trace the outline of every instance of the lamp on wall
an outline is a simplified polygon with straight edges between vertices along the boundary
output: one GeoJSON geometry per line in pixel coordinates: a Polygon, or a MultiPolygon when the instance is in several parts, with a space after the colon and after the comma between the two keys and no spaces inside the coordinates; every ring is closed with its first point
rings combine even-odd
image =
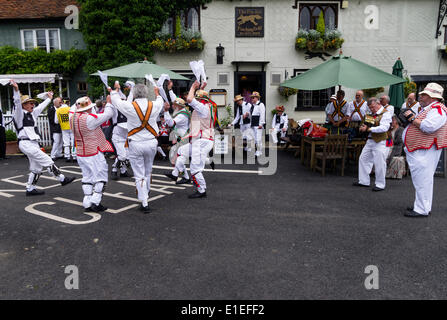
{"type": "Polygon", "coordinates": [[[219,46],[217,47],[216,48],[217,64],[223,64],[223,58],[225,54],[225,49],[219,42],[219,46]]]}

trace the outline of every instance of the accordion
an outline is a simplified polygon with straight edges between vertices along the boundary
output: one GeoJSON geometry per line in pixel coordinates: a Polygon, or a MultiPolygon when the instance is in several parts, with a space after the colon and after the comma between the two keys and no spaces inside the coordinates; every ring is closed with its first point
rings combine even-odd
{"type": "Polygon", "coordinates": [[[366,114],[363,123],[369,128],[370,128],[375,126],[375,122],[376,122],[374,117],[372,115],[368,114],[366,114]]]}
{"type": "Polygon", "coordinates": [[[399,114],[398,118],[402,125],[404,127],[408,126],[415,118],[416,117],[416,113],[411,109],[409,109],[403,108],[399,114]],[[406,117],[405,114],[407,112],[410,111],[410,112],[406,117]]]}

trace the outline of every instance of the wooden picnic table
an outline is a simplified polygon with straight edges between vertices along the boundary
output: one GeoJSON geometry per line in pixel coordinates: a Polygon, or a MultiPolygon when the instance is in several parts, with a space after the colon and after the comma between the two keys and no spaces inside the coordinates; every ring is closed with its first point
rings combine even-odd
{"type": "MultiPolygon", "coordinates": [[[[312,171],[315,167],[315,154],[317,146],[323,146],[325,138],[314,138],[306,136],[303,136],[301,140],[301,162],[304,166],[305,162],[306,145],[310,145],[310,163],[309,165],[312,171]]],[[[351,147],[355,150],[360,150],[366,143],[365,139],[358,138],[354,138],[351,142],[348,142],[348,148],[351,147]]]]}

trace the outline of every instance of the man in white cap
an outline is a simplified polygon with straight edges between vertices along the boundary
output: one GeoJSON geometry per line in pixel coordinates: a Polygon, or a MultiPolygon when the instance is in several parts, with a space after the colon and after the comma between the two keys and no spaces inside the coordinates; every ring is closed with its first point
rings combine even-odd
{"type": "Polygon", "coordinates": [[[423,110],[419,103],[416,99],[416,97],[415,93],[410,93],[407,98],[406,102],[403,103],[401,109],[402,110],[407,109],[411,109],[416,115],[423,110]]]}
{"type": "Polygon", "coordinates": [[[236,116],[231,124],[233,126],[239,124],[243,139],[246,144],[246,147],[244,147],[244,151],[251,152],[251,148],[250,145],[253,138],[253,132],[251,129],[251,116],[250,112],[252,105],[244,101],[244,99],[241,95],[237,95],[234,99],[236,106],[237,110],[236,112],[236,116]]]}
{"type": "Polygon", "coordinates": [[[108,181],[108,166],[104,156],[104,152],[113,152],[113,146],[107,141],[101,128],[101,124],[110,119],[113,115],[113,110],[108,105],[102,114],[97,114],[91,113],[95,106],[88,97],[82,97],[76,101],[77,108],[74,113],[70,115],[70,127],[73,132],[76,143],[77,160],[82,172],[82,187],[84,194],[83,205],[86,212],[101,212],[108,209],[101,204],[102,196],[108,181]]]}
{"type": "Polygon", "coordinates": [[[387,133],[390,127],[392,120],[392,114],[383,108],[376,98],[370,98],[368,104],[374,123],[371,127],[367,127],[364,123],[359,129],[360,132],[365,132],[369,133],[367,142],[363,149],[359,159],[359,166],[358,173],[359,181],[352,184],[355,186],[364,187],[369,187],[370,183],[370,175],[374,165],[375,170],[375,186],[372,190],[376,192],[385,190],[386,180],[385,181],[386,172],[386,161],[388,153],[386,146],[386,141],[388,137],[387,133]]]}
{"type": "MultiPolygon", "coordinates": [[[[187,102],[193,109],[191,120],[191,127],[189,135],[191,139],[191,160],[190,169],[193,182],[196,187],[196,192],[188,196],[192,199],[206,197],[206,182],[202,173],[206,163],[206,159],[209,153],[212,149],[214,145],[214,129],[213,108],[208,93],[202,89],[198,90],[200,87],[199,81],[195,81],[191,87],[187,98],[187,102]]],[[[185,155],[180,156],[185,157],[185,155]]]]}
{"type": "Polygon", "coordinates": [[[446,119],[447,109],[443,103],[443,87],[436,83],[429,83],[422,92],[419,93],[419,102],[423,110],[416,116],[412,115],[409,110],[404,114],[409,117],[410,123],[405,130],[403,134],[405,147],[406,157],[411,172],[411,176],[416,192],[414,206],[407,208],[406,217],[428,217],[431,211],[433,196],[433,185],[434,175],[441,155],[442,149],[447,147],[447,130],[446,119]]]}
{"type": "Polygon", "coordinates": [[[326,116],[325,125],[325,127],[331,128],[330,127],[329,113],[331,108],[331,104],[333,104],[337,99],[336,95],[334,94],[333,96],[332,94],[329,100],[329,102],[326,106],[325,111],[326,116]]]}
{"type": "Polygon", "coordinates": [[[275,137],[279,144],[285,144],[286,142],[282,139],[286,137],[286,136],[288,128],[288,117],[286,113],[284,112],[285,110],[284,106],[276,106],[275,111],[276,109],[276,112],[272,120],[272,125],[273,133],[275,137]]]}
{"type": "Polygon", "coordinates": [[[260,157],[262,154],[262,138],[263,130],[265,123],[265,106],[260,100],[261,96],[260,96],[259,92],[254,91],[251,96],[252,101],[251,114],[251,126],[256,145],[256,149],[255,156],[260,157]]]}
{"type": "Polygon", "coordinates": [[[21,96],[19,90],[18,85],[11,79],[11,83],[14,89],[14,101],[15,109],[13,115],[13,120],[17,133],[19,148],[29,159],[30,167],[30,172],[28,181],[26,187],[26,195],[29,196],[41,195],[45,192],[36,189],[36,185],[40,176],[45,168],[52,175],[58,179],[62,186],[69,184],[76,178],[72,177],[65,177],[54,163],[50,156],[42,151],[39,143],[40,137],[37,126],[37,120],[42,111],[50,104],[53,96],[52,92],[47,93],[48,98],[36,107],[35,106],[36,101],[27,96],[21,96]]]}
{"type": "Polygon", "coordinates": [[[181,148],[185,149],[190,147],[189,142],[184,139],[187,134],[188,134],[190,126],[191,113],[187,110],[185,101],[180,98],[175,98],[173,101],[174,112],[172,118],[168,111],[165,107],[164,117],[168,126],[172,128],[175,135],[174,145],[172,148],[177,149],[174,156],[175,160],[175,167],[171,173],[165,174],[166,176],[176,182],[176,184],[185,184],[190,182],[190,178],[186,168],[186,158],[178,156],[182,153],[181,148]],[[182,176],[181,180],[177,181],[179,176],[182,176]]]}
{"type": "Polygon", "coordinates": [[[137,84],[134,88],[133,94],[134,102],[121,100],[119,93],[120,87],[119,83],[115,83],[115,91],[110,88],[112,104],[127,118],[129,158],[134,175],[138,198],[141,202],[141,210],[146,214],[151,212],[148,204],[153,163],[157,150],[158,143],[157,138],[159,129],[157,123],[158,114],[163,110],[163,100],[159,93],[159,89],[154,86],[154,92],[156,97],[156,101],[148,101],[149,94],[148,87],[142,84],[137,84]]]}

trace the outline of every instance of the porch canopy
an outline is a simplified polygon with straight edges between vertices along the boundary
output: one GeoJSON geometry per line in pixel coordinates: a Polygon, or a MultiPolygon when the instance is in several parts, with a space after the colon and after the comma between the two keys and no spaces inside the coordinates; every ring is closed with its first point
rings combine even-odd
{"type": "Polygon", "coordinates": [[[344,56],[340,54],[306,72],[286,81],[281,84],[281,86],[297,89],[306,90],[319,90],[337,86],[342,86],[357,89],[366,89],[382,87],[405,82],[402,78],[383,71],[353,58],[344,56]]]}
{"type": "Polygon", "coordinates": [[[55,81],[61,79],[58,74],[6,74],[4,75],[0,75],[0,79],[12,79],[17,83],[55,83],[55,81]]]}

